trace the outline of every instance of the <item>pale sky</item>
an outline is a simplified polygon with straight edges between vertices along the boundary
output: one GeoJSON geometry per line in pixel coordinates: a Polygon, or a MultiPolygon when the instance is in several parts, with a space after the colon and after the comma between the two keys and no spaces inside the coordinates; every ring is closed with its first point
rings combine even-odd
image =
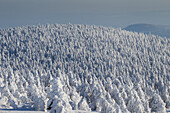
{"type": "Polygon", "coordinates": [[[75,24],[101,25],[115,27],[124,27],[131,24],[140,23],[144,23],[160,25],[170,25],[170,0],[0,0],[0,28],[16,27],[17,26],[27,25],[48,24],[46,23],[53,24],[57,23],[62,24],[66,24],[70,23],[75,24]]]}

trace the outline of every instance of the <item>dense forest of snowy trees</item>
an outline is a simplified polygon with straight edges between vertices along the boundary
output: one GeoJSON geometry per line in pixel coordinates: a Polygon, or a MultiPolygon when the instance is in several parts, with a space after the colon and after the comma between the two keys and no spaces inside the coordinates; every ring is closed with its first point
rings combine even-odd
{"type": "Polygon", "coordinates": [[[79,110],[103,112],[106,113],[121,112],[125,113],[130,112],[165,112],[166,108],[170,108],[170,39],[160,37],[152,35],[147,35],[140,33],[134,33],[123,30],[99,26],[79,25],[74,25],[70,24],[66,25],[55,24],[53,25],[46,25],[30,26],[4,29],[0,29],[0,108],[24,109],[28,109],[32,108],[36,110],[51,110],[51,113],[55,112],[66,112],[70,110],[79,110]]]}

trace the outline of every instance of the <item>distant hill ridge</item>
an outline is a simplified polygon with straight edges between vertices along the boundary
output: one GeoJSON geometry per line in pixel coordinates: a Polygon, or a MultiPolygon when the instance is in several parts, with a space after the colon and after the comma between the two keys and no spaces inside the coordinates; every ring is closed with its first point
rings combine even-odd
{"type": "Polygon", "coordinates": [[[158,36],[170,38],[170,26],[163,25],[159,25],[145,24],[133,24],[131,25],[130,25],[122,29],[124,29],[130,31],[140,32],[148,34],[150,33],[156,35],[160,35],[158,36]]]}

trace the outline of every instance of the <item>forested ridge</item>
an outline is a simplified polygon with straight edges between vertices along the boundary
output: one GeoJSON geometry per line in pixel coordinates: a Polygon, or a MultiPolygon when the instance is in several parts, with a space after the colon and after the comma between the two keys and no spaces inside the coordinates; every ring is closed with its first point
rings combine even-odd
{"type": "Polygon", "coordinates": [[[94,111],[107,113],[120,112],[165,112],[166,108],[170,108],[170,39],[152,35],[148,35],[141,33],[131,32],[123,30],[100,26],[61,24],[28,26],[5,29],[0,29],[0,108],[4,108],[46,110],[51,110],[51,112],[67,112],[70,110],[77,110],[94,111]]]}

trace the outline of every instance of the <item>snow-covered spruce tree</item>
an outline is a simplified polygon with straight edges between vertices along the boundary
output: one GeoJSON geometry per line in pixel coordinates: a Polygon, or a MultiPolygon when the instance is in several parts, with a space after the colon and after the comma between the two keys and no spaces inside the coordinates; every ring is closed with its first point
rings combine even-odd
{"type": "Polygon", "coordinates": [[[165,102],[164,104],[161,98],[158,94],[154,94],[152,98],[150,99],[149,104],[150,107],[152,112],[166,112],[165,109],[165,104],[164,106],[165,102]]]}
{"type": "Polygon", "coordinates": [[[51,112],[67,112],[71,110],[79,110],[105,112],[106,113],[111,112],[121,112],[125,113],[130,112],[165,112],[165,109],[170,107],[170,87],[170,39],[164,38],[157,36],[140,33],[135,33],[118,29],[99,26],[79,25],[74,25],[70,24],[66,25],[55,24],[53,25],[47,25],[29,26],[4,29],[0,29],[0,108],[11,108],[16,109],[25,108],[39,110],[51,110],[51,112]]]}

